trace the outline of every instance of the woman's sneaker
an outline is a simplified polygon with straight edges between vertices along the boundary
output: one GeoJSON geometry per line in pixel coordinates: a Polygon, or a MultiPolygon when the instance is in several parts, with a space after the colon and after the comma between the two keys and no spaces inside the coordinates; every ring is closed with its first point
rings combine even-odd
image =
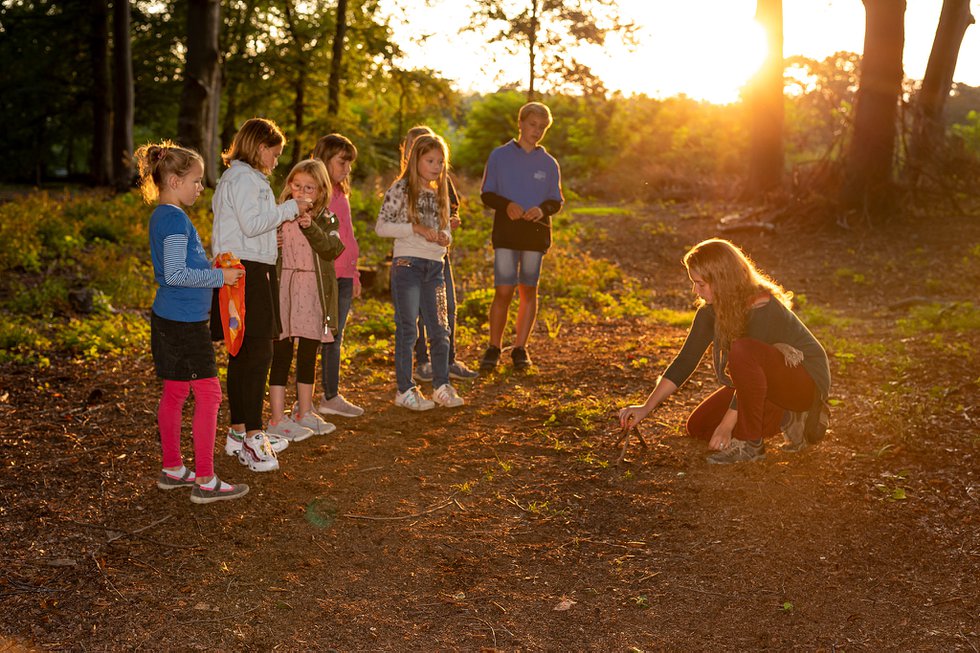
{"type": "Polygon", "coordinates": [[[426,411],[435,407],[435,403],[423,396],[417,387],[414,386],[403,393],[396,393],[394,401],[395,405],[415,411],[426,411]]]}
{"type": "Polygon", "coordinates": [[[526,371],[531,367],[532,362],[528,353],[525,347],[514,347],[511,352],[513,366],[516,371],[526,371]]]}
{"type": "Polygon", "coordinates": [[[750,441],[740,440],[732,438],[728,446],[724,449],[707,457],[707,462],[714,464],[728,464],[760,460],[765,457],[765,446],[761,439],[756,443],[750,441]]]}
{"type": "Polygon", "coordinates": [[[463,363],[456,361],[451,364],[449,368],[449,378],[457,380],[468,380],[476,378],[479,376],[479,372],[476,371],[469,368],[463,363]]]}
{"type": "Polygon", "coordinates": [[[433,401],[441,406],[449,408],[458,407],[464,405],[464,400],[457,393],[455,389],[452,385],[447,383],[436,389],[433,393],[433,401]]]}
{"type": "Polygon", "coordinates": [[[275,425],[269,425],[266,429],[266,434],[278,436],[292,442],[298,442],[306,439],[314,435],[314,431],[307,427],[294,421],[291,416],[285,416],[275,425]]]}
{"type": "Polygon", "coordinates": [[[356,417],[360,416],[364,413],[364,409],[349,402],[341,395],[339,394],[330,399],[321,398],[318,408],[318,412],[322,414],[338,415],[346,417],[356,417]]]}
{"type": "Polygon", "coordinates": [[[242,442],[242,446],[238,453],[239,462],[255,472],[262,472],[273,471],[279,468],[277,455],[264,431],[254,435],[245,437],[242,442]]]}
{"type": "Polygon", "coordinates": [[[500,357],[501,351],[499,347],[490,344],[486,350],[480,363],[480,371],[486,373],[492,372],[496,367],[500,357]]]}
{"type": "Polygon", "coordinates": [[[191,491],[190,499],[192,503],[199,504],[205,504],[225,500],[230,500],[242,497],[249,492],[249,486],[246,484],[228,484],[215,477],[213,487],[209,488],[199,484],[195,484],[195,487],[191,491]]]}
{"type": "MultiPolygon", "coordinates": [[[[297,424],[311,431],[312,434],[321,435],[325,435],[331,433],[336,430],[336,426],[322,418],[317,412],[310,410],[309,412],[295,420],[297,424]]],[[[298,404],[294,404],[292,410],[292,415],[295,416],[299,415],[298,404]]]]}

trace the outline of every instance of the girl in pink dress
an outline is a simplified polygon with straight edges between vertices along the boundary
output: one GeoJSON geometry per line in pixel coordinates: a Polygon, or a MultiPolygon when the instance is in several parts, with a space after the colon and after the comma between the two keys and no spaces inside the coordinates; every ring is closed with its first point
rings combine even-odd
{"type": "Polygon", "coordinates": [[[272,414],[267,431],[296,442],[316,434],[328,434],[336,428],[313,410],[313,392],[318,351],[323,343],[332,342],[337,335],[337,282],[333,261],[345,250],[338,231],[339,223],[335,215],[328,211],[331,185],[325,165],[319,160],[311,159],[297,163],[288,176],[279,202],[295,199],[312,201],[312,210],[292,223],[285,223],[280,227],[278,267],[280,295],[280,310],[283,329],[280,340],[275,343],[269,381],[270,402],[272,414]],[[296,375],[297,401],[290,416],[285,415],[286,387],[296,342],[296,375]]]}

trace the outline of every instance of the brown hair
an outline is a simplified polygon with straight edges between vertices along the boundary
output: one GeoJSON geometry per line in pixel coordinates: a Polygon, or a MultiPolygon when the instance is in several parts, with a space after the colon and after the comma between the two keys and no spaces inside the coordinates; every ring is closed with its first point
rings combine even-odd
{"type": "Polygon", "coordinates": [[[171,141],[167,140],[159,143],[146,144],[137,149],[134,155],[139,171],[139,187],[144,200],[148,205],[158,198],[160,189],[170,176],[184,177],[188,173],[196,161],[204,168],[204,162],[202,158],[196,151],[176,145],[171,141]]]}
{"type": "Polygon", "coordinates": [[[232,161],[240,160],[267,175],[273,171],[263,169],[259,156],[259,147],[264,146],[268,148],[272,148],[286,143],[286,138],[274,121],[262,118],[252,118],[245,121],[235,136],[229,149],[222,153],[222,160],[226,166],[230,166],[232,161]]]}
{"type": "Polygon", "coordinates": [[[304,173],[312,177],[319,188],[318,198],[311,208],[312,215],[317,216],[329,206],[332,187],[326,167],[320,159],[308,159],[299,162],[290,171],[285,181],[284,187],[279,197],[280,203],[292,198],[292,191],[289,185],[297,174],[304,173]]]}
{"type": "MultiPolygon", "coordinates": [[[[342,155],[352,163],[357,159],[358,152],[353,143],[346,137],[340,134],[334,133],[320,138],[317,142],[310,158],[321,160],[326,166],[336,155],[342,155]]],[[[344,195],[350,195],[350,180],[349,176],[338,184],[344,195]]]]}
{"type": "Polygon", "coordinates": [[[434,131],[429,127],[425,125],[416,125],[409,129],[399,146],[400,160],[400,176],[403,176],[407,166],[412,147],[419,136],[426,135],[433,135],[434,131]]]}
{"type": "Polygon", "coordinates": [[[407,190],[407,209],[409,221],[413,224],[419,224],[417,204],[422,188],[425,183],[418,174],[418,162],[421,157],[433,150],[439,149],[444,157],[444,164],[439,177],[435,182],[434,190],[438,200],[440,229],[446,229],[449,224],[450,207],[448,190],[449,184],[448,172],[449,168],[449,152],[447,144],[441,137],[431,133],[418,135],[413,143],[406,164],[399,178],[406,180],[407,190]]]}
{"type": "Polygon", "coordinates": [[[543,118],[546,118],[549,126],[553,123],[553,118],[549,107],[541,102],[528,102],[520,108],[518,116],[518,122],[522,122],[528,117],[532,115],[536,115],[543,118]]]}
{"type": "MultiPolygon", "coordinates": [[[[790,308],[793,295],[759,270],[753,261],[740,249],[729,241],[720,239],[709,239],[697,244],[685,254],[683,261],[689,272],[698,273],[710,287],[713,294],[713,306],[715,313],[715,338],[720,348],[727,350],[733,341],[744,334],[751,304],[761,294],[768,294],[790,308]]],[[[704,305],[704,300],[699,298],[698,306],[704,305]]]]}

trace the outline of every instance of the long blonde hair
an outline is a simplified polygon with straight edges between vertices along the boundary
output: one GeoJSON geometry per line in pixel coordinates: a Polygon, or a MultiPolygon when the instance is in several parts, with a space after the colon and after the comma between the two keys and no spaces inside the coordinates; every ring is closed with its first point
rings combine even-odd
{"type": "MultiPolygon", "coordinates": [[[[787,307],[791,307],[792,294],[759,270],[753,261],[740,249],[729,241],[721,239],[709,239],[697,244],[686,253],[683,260],[688,272],[699,274],[710,287],[713,295],[712,305],[715,312],[715,339],[721,349],[728,350],[735,339],[744,335],[749,311],[753,302],[762,294],[768,294],[787,307]]],[[[706,303],[700,297],[697,302],[699,307],[706,303]]]]}
{"type": "Polygon", "coordinates": [[[307,159],[299,162],[292,168],[287,177],[282,191],[279,197],[280,204],[292,198],[292,190],[290,185],[296,175],[303,172],[313,178],[319,190],[316,202],[311,208],[313,216],[319,216],[329,205],[331,197],[332,187],[326,167],[320,159],[307,159]]]}
{"type": "Polygon", "coordinates": [[[405,179],[407,187],[407,210],[409,222],[413,224],[419,224],[417,203],[423,186],[429,185],[418,175],[418,163],[422,156],[436,149],[440,150],[444,158],[443,166],[438,178],[430,188],[435,191],[438,201],[439,221],[440,229],[446,229],[449,224],[450,214],[448,168],[449,170],[449,152],[447,144],[440,136],[431,133],[419,135],[412,145],[408,159],[398,181],[405,179]]]}
{"type": "Polygon", "coordinates": [[[196,151],[182,147],[168,140],[157,143],[152,143],[141,146],[135,153],[134,157],[138,165],[139,175],[139,187],[144,200],[148,205],[159,197],[159,190],[170,176],[183,177],[188,173],[195,162],[200,164],[203,170],[204,162],[202,158],[196,151]]]}

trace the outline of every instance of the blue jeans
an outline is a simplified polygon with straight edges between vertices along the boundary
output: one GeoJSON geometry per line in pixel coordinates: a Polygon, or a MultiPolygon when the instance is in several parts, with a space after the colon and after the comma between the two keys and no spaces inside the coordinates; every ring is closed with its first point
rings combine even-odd
{"type": "Polygon", "coordinates": [[[447,321],[447,304],[442,262],[416,257],[397,257],[392,260],[391,275],[391,288],[394,307],[396,328],[395,337],[395,367],[398,390],[402,394],[415,386],[412,376],[413,348],[418,336],[417,321],[420,311],[429,335],[433,368],[433,387],[437,388],[449,382],[448,369],[449,332],[447,321]]]}
{"type": "MultiPolygon", "coordinates": [[[[455,333],[456,311],[456,298],[449,252],[447,252],[444,261],[444,277],[446,289],[447,315],[449,334],[449,348],[448,359],[450,367],[455,361],[455,333]]],[[[419,335],[415,345],[415,351],[416,365],[422,365],[429,361],[424,322],[420,314],[418,322],[419,335]]]]}
{"type": "Polygon", "coordinates": [[[341,350],[345,326],[352,302],[353,294],[353,279],[341,277],[338,281],[338,329],[334,342],[321,344],[322,373],[324,396],[328,401],[339,394],[339,371],[341,359],[341,350]]]}

